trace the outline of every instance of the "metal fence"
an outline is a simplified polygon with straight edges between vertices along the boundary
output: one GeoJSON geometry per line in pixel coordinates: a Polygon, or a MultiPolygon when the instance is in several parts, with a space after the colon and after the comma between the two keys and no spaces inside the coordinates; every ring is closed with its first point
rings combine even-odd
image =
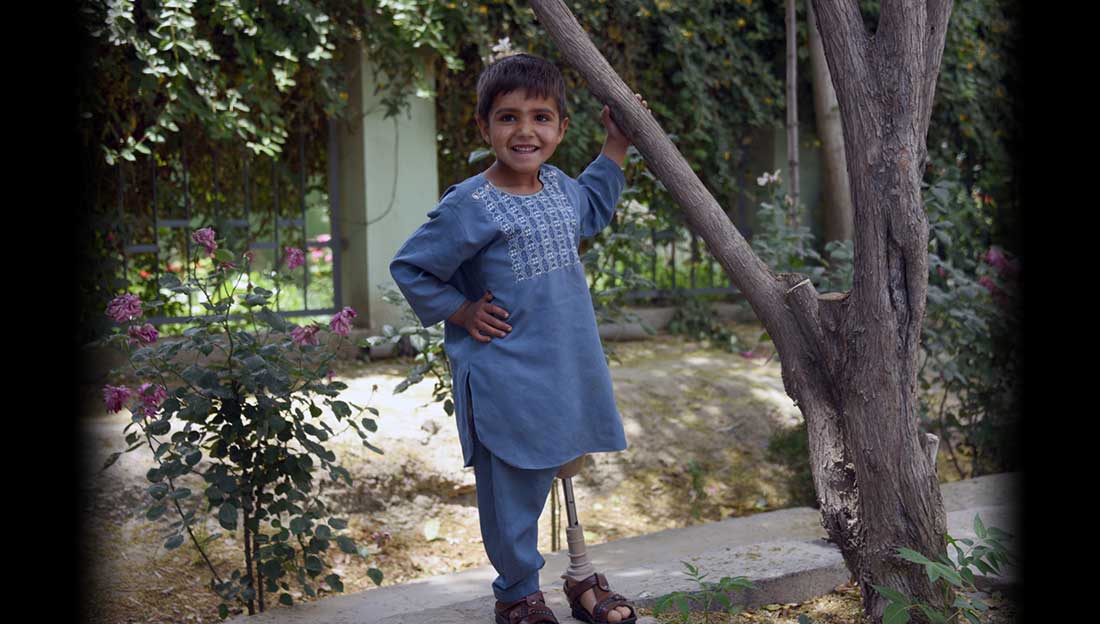
{"type": "MultiPolygon", "coordinates": [[[[655,284],[655,288],[629,290],[623,293],[624,298],[636,302],[651,302],[696,295],[739,295],[740,291],[731,284],[728,277],[695,234],[686,227],[660,229],[649,227],[649,237],[653,250],[631,254],[626,266],[616,269],[623,272],[627,268],[634,273],[646,276],[655,284]],[[681,275],[686,272],[686,279],[681,275]]],[[[621,286],[623,281],[612,275],[608,282],[611,287],[621,286]]],[[[618,231],[617,219],[610,228],[614,231],[618,231]]]]}
{"type": "MultiPolygon", "coordinates": [[[[341,251],[338,212],[338,151],[332,122],[321,132],[297,131],[278,157],[256,156],[250,150],[221,147],[203,138],[188,139],[181,131],[173,145],[134,162],[122,162],[116,168],[115,190],[122,255],[122,276],[128,284],[145,284],[145,292],[153,290],[164,272],[178,272],[181,282],[194,275],[193,260],[207,254],[191,240],[191,232],[206,226],[215,227],[221,246],[238,255],[249,249],[254,258],[249,276],[251,283],[266,286],[282,257],[281,249],[290,246],[305,250],[305,265],[295,270],[300,272],[300,303],[287,305],[283,289],[275,289],[274,313],[286,317],[334,314],[344,307],[340,281],[341,251]]],[[[186,305],[181,299],[171,300],[167,310],[182,312],[145,317],[145,321],[155,325],[186,322],[205,313],[194,293],[187,293],[186,305]]],[[[244,314],[230,314],[228,318],[240,321],[244,314]]]]}

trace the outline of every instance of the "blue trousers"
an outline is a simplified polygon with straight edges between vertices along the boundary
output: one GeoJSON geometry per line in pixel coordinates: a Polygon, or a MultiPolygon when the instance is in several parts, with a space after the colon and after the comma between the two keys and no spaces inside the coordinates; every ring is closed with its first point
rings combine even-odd
{"type": "Polygon", "coordinates": [[[553,480],[561,466],[543,469],[523,469],[508,464],[490,452],[479,440],[474,427],[471,408],[469,425],[474,448],[474,466],[479,516],[484,547],[490,560],[498,575],[491,585],[497,600],[508,602],[515,601],[539,590],[539,572],[546,562],[538,551],[538,521],[546,502],[553,480]]]}

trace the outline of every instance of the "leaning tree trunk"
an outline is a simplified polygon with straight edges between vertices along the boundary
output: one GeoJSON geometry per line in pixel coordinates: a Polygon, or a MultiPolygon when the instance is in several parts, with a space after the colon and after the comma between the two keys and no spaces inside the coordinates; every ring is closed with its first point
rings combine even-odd
{"type": "Polygon", "coordinates": [[[851,194],[848,181],[842,125],[836,93],[833,87],[811,0],[806,0],[811,74],[814,96],[814,105],[817,134],[822,144],[822,174],[823,202],[825,214],[825,241],[838,241],[851,240],[853,236],[853,216],[851,194]]]}
{"type": "Polygon", "coordinates": [[[585,34],[562,0],[531,0],[532,8],[568,63],[580,72],[597,98],[611,107],[612,115],[683,210],[689,227],[700,236],[763,323],[778,350],[785,390],[799,406],[808,426],[812,470],[826,530],[862,589],[865,613],[880,623],[886,602],[871,586],[885,585],[934,606],[947,606],[919,566],[894,556],[898,547],[908,547],[934,559],[945,550],[946,520],[934,467],[918,434],[916,386],[917,356],[927,288],[927,223],[920,196],[927,130],[952,0],[922,2],[891,0],[884,3],[876,35],[866,33],[855,0],[813,3],[840,106],[854,207],[854,280],[851,292],[818,294],[810,281],[800,274],[773,274],[754,253],[654,119],[637,100],[585,34]]]}

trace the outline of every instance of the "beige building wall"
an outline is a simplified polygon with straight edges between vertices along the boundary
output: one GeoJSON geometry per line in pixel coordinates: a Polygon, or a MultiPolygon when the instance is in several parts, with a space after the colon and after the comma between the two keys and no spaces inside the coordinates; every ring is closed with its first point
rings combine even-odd
{"type": "Polygon", "coordinates": [[[384,324],[403,325],[399,309],[383,301],[380,284],[395,289],[388,265],[401,245],[416,228],[426,220],[426,215],[438,202],[436,119],[434,98],[411,97],[409,111],[387,119],[380,95],[374,95],[376,81],[383,81],[362,49],[358,56],[348,55],[358,67],[346,68],[355,72],[349,99],[359,123],[340,127],[337,140],[340,163],[339,232],[345,246],[342,256],[341,285],[345,305],[352,306],[359,314],[354,325],[379,333],[384,324]]]}

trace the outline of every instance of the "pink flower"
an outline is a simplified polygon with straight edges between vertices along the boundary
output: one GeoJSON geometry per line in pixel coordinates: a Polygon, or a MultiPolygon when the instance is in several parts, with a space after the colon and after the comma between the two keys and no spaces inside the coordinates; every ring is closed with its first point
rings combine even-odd
{"type": "Polygon", "coordinates": [[[131,294],[125,294],[116,297],[109,303],[106,314],[117,322],[123,323],[142,315],[142,304],[141,300],[138,296],[131,294]]]}
{"type": "Polygon", "coordinates": [[[936,266],[938,274],[941,278],[946,278],[946,272],[942,266],[936,266]]]}
{"type": "Polygon", "coordinates": [[[310,345],[315,346],[319,345],[317,333],[321,327],[314,325],[310,325],[303,327],[295,327],[291,332],[292,339],[294,343],[303,346],[310,345]]]}
{"type": "Polygon", "coordinates": [[[751,351],[743,351],[739,353],[741,356],[746,358],[753,359],[760,357],[760,355],[756,354],[755,354],[751,351]]]}
{"type": "Polygon", "coordinates": [[[1001,250],[996,246],[991,246],[983,257],[986,263],[1000,270],[1005,266],[1005,257],[1001,250]]]}
{"type": "Polygon", "coordinates": [[[346,337],[349,334],[351,326],[351,319],[357,316],[356,312],[350,307],[345,306],[343,310],[335,315],[330,322],[330,328],[333,332],[346,337]]]}
{"type": "Polygon", "coordinates": [[[292,270],[304,264],[304,253],[301,249],[290,247],[285,247],[285,258],[287,269],[292,270]]]}
{"type": "Polygon", "coordinates": [[[330,383],[334,380],[333,379],[335,372],[334,370],[330,369],[330,370],[327,375],[328,382],[330,383]]]}
{"type": "Polygon", "coordinates": [[[143,345],[155,343],[160,334],[152,324],[146,323],[140,328],[135,325],[130,326],[128,330],[128,335],[138,343],[143,345]]]}
{"type": "Polygon", "coordinates": [[[213,255],[218,246],[215,240],[215,233],[213,229],[209,227],[205,227],[192,233],[192,241],[206,248],[210,255],[213,255]]]}
{"type": "Polygon", "coordinates": [[[331,240],[331,235],[329,234],[321,234],[316,237],[316,241],[319,242],[327,242],[331,240]]]}
{"type": "Polygon", "coordinates": [[[132,390],[125,386],[112,386],[108,385],[103,387],[103,396],[109,413],[116,413],[120,411],[133,394],[132,390]]]}
{"type": "Polygon", "coordinates": [[[145,417],[155,417],[157,411],[164,400],[168,398],[168,394],[167,390],[164,386],[159,384],[154,387],[151,383],[143,383],[139,389],[138,394],[142,401],[141,409],[145,417]]]}
{"type": "Polygon", "coordinates": [[[218,270],[224,270],[234,268],[236,268],[236,264],[232,262],[223,262],[218,264],[218,270]]]}
{"type": "Polygon", "coordinates": [[[254,251],[250,249],[245,252],[244,252],[243,256],[246,258],[247,262],[251,264],[254,260],[254,251]]]}

